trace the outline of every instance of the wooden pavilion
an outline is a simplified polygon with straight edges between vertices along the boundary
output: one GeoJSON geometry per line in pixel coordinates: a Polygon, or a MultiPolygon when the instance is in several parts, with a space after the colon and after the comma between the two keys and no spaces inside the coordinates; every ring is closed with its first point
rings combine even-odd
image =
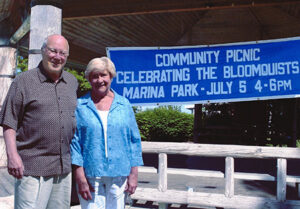
{"type": "MultiPolygon", "coordinates": [[[[106,47],[120,46],[162,46],[205,45],[295,37],[300,35],[300,0],[162,0],[84,0],[0,0],[0,108],[10,84],[15,74],[17,55],[29,56],[29,68],[35,67],[41,58],[40,48],[45,36],[55,33],[62,34],[68,39],[70,46],[70,55],[67,65],[83,71],[88,61],[92,58],[106,55],[106,47]]],[[[268,116],[268,102],[245,102],[235,104],[235,110],[239,118],[237,123],[249,125],[260,124],[265,127],[268,116]]],[[[283,123],[290,127],[288,135],[293,139],[289,145],[295,146],[299,123],[299,103],[297,98],[275,104],[286,106],[286,117],[283,123]]],[[[201,142],[201,137],[208,133],[201,120],[202,105],[195,105],[195,140],[201,142]]],[[[5,154],[0,150],[0,165],[5,154]]],[[[259,133],[256,137],[265,136],[259,133]]],[[[0,138],[0,149],[3,141],[0,138]]],[[[216,129],[211,130],[216,134],[216,129]]]]}
{"type": "MultiPolygon", "coordinates": [[[[84,69],[88,61],[92,58],[106,55],[106,47],[120,46],[171,46],[194,45],[205,45],[295,37],[300,35],[300,0],[200,0],[189,0],[185,1],[179,0],[154,0],[150,1],[140,0],[111,0],[107,1],[89,0],[84,1],[80,0],[0,0],[0,52],[1,56],[0,69],[1,96],[0,105],[9,85],[11,80],[14,75],[16,54],[29,57],[29,68],[35,67],[40,60],[40,46],[46,35],[56,33],[64,35],[70,43],[70,55],[67,65],[80,70],[84,69]]],[[[268,116],[267,102],[248,102],[235,105],[236,112],[239,117],[238,123],[249,123],[246,125],[265,124],[268,116]]],[[[287,123],[290,128],[288,135],[293,137],[293,141],[289,144],[295,146],[297,135],[297,118],[299,106],[295,98],[288,103],[287,123]]],[[[207,133],[201,121],[201,105],[195,105],[195,140],[201,140],[201,132],[207,133]]]]}

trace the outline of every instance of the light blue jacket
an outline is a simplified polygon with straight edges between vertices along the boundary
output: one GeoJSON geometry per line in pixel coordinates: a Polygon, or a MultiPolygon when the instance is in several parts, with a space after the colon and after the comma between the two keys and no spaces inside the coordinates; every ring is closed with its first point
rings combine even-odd
{"type": "Polygon", "coordinates": [[[77,128],[71,144],[71,150],[72,164],[84,167],[86,177],[95,177],[108,176],[112,177],[119,176],[128,176],[132,167],[143,165],[140,133],[136,122],[134,113],[131,105],[127,99],[114,92],[114,99],[108,114],[107,127],[107,158],[105,154],[105,144],[103,126],[99,115],[89,93],[77,100],[76,118],[77,122],[77,128]]]}

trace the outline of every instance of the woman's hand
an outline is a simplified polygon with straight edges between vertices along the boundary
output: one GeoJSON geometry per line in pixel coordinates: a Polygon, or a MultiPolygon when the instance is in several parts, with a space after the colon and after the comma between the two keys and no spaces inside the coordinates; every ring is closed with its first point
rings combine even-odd
{"type": "Polygon", "coordinates": [[[134,193],[137,187],[138,181],[138,167],[133,167],[132,166],[131,171],[128,177],[127,178],[127,184],[125,188],[125,191],[129,193],[130,195],[134,193]]]}
{"type": "Polygon", "coordinates": [[[91,192],[94,192],[94,189],[90,184],[85,176],[84,170],[83,167],[76,166],[75,171],[75,176],[76,182],[78,186],[78,192],[81,196],[83,199],[88,200],[92,200],[92,197],[91,192]]]}

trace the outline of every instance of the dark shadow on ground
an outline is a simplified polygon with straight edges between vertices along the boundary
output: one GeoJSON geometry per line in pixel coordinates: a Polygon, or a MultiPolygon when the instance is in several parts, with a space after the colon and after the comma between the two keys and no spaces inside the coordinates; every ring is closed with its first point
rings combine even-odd
{"type": "MultiPolygon", "coordinates": [[[[243,180],[242,182],[246,187],[249,190],[255,191],[259,190],[271,195],[275,197],[273,198],[276,198],[276,182],[264,181],[255,181],[243,180]]],[[[289,200],[299,200],[299,198],[297,196],[297,189],[295,184],[293,183],[288,183],[287,186],[286,195],[286,199],[289,200]]]]}
{"type": "MultiPolygon", "coordinates": [[[[159,208],[157,203],[151,202],[153,201],[148,201],[144,203],[139,203],[138,201],[134,200],[132,206],[137,207],[151,209],[157,209],[159,208]]],[[[206,208],[193,206],[189,206],[185,204],[168,204],[168,205],[167,209],[206,209],[206,208]]]]}

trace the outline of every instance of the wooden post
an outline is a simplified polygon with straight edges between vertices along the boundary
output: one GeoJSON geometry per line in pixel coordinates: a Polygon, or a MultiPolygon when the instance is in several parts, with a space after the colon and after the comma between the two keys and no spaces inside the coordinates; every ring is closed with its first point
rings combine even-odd
{"type": "Polygon", "coordinates": [[[30,28],[30,17],[29,15],[19,28],[10,39],[9,42],[9,43],[13,45],[18,43],[19,41],[20,40],[29,32],[30,28]]]}
{"type": "MultiPolygon", "coordinates": [[[[158,176],[159,174],[158,182],[158,190],[161,192],[165,192],[167,189],[167,154],[163,153],[160,153],[159,156],[158,176]]],[[[167,209],[167,204],[165,203],[159,203],[159,209],[167,209]]]]}
{"type": "MultiPolygon", "coordinates": [[[[12,82],[14,75],[14,74],[16,67],[16,49],[11,47],[0,47],[0,110],[7,94],[9,88],[12,82]]],[[[2,166],[6,166],[7,164],[7,159],[5,145],[3,138],[3,131],[1,126],[0,128],[0,167],[2,166]]]]}
{"type": "Polygon", "coordinates": [[[229,198],[233,197],[234,195],[234,158],[232,157],[226,157],[225,162],[225,196],[229,198]]]}
{"type": "Polygon", "coordinates": [[[61,34],[62,16],[62,11],[60,8],[50,5],[36,5],[31,8],[30,29],[29,51],[28,64],[28,69],[36,68],[42,58],[40,50],[44,40],[48,35],[55,34],[61,34]]]}
{"type": "Polygon", "coordinates": [[[280,158],[278,159],[277,160],[277,200],[282,202],[286,200],[286,185],[287,167],[287,160],[285,159],[280,158]]]}

